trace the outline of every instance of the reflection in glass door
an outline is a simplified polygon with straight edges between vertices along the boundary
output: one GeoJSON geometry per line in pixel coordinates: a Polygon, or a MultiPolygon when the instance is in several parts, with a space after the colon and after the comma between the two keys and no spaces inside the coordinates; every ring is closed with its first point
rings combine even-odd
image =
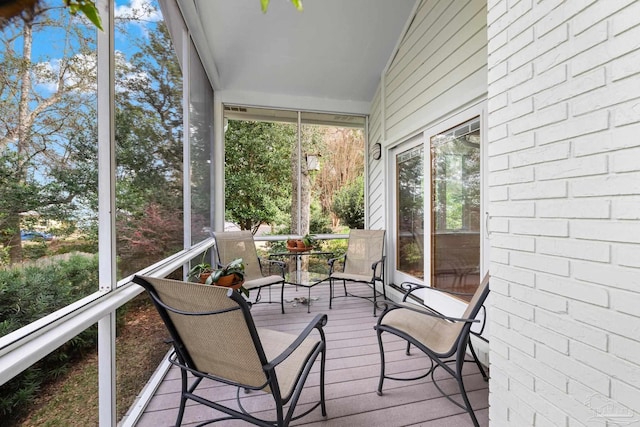
{"type": "Polygon", "coordinates": [[[422,145],[396,155],[396,171],[397,175],[396,200],[397,235],[396,267],[398,271],[419,279],[424,279],[424,155],[424,149],[422,145]]]}
{"type": "Polygon", "coordinates": [[[431,228],[432,282],[435,287],[460,292],[473,293],[479,284],[480,276],[480,220],[481,216],[480,203],[481,178],[480,171],[481,152],[480,143],[480,118],[476,118],[431,138],[431,209],[432,213],[431,228]]]}

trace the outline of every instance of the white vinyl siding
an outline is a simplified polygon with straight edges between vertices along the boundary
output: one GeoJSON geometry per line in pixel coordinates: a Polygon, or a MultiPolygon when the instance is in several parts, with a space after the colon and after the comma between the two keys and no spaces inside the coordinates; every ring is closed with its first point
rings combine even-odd
{"type": "Polygon", "coordinates": [[[395,140],[437,121],[481,98],[486,94],[487,79],[486,68],[487,59],[486,40],[486,1],[474,0],[467,2],[457,2],[426,0],[421,3],[414,20],[386,74],[384,92],[386,136],[388,140],[395,140]]]}
{"type": "Polygon", "coordinates": [[[486,98],[487,86],[487,46],[486,23],[487,17],[486,0],[459,1],[437,0],[423,0],[416,9],[416,14],[399,43],[397,51],[391,60],[372,103],[369,122],[369,148],[378,141],[382,144],[383,157],[380,161],[369,160],[369,207],[371,228],[384,228],[386,222],[384,215],[387,200],[385,196],[389,184],[385,183],[385,151],[419,132],[486,98]]]}
{"type": "MultiPolygon", "coordinates": [[[[368,190],[368,226],[372,229],[385,229],[384,219],[385,201],[383,186],[384,182],[384,153],[382,159],[376,160],[369,156],[368,171],[368,177],[369,181],[368,190]]],[[[369,119],[369,131],[368,135],[369,153],[372,151],[374,144],[378,143],[383,144],[382,125],[382,118],[380,88],[379,87],[374,98],[369,119]]]]}

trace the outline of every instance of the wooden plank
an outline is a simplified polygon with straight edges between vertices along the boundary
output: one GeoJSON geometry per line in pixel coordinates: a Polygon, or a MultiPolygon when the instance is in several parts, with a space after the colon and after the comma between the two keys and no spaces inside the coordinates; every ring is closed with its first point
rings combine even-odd
{"type": "MultiPolygon", "coordinates": [[[[470,417],[461,409],[443,397],[429,378],[408,382],[385,380],[382,397],[376,394],[379,379],[380,361],[377,337],[373,327],[377,320],[371,313],[371,303],[358,298],[342,298],[332,310],[312,305],[310,314],[306,314],[306,307],[286,307],[287,314],[281,315],[277,304],[258,304],[251,309],[257,325],[294,333],[302,329],[317,313],[326,312],[330,319],[325,329],[328,343],[325,383],[328,418],[323,420],[319,409],[291,425],[312,426],[403,426],[407,425],[444,426],[471,426],[470,417]]],[[[180,397],[180,375],[178,369],[172,368],[150,402],[138,424],[139,427],[173,425],[177,414],[180,397]]],[[[405,356],[405,342],[394,336],[383,333],[388,373],[400,376],[410,376],[429,367],[429,358],[414,350],[410,356],[405,356]]],[[[482,426],[488,426],[488,388],[474,364],[466,363],[465,368],[465,385],[482,426]]],[[[235,408],[236,388],[205,380],[198,389],[205,396],[235,408]]],[[[273,415],[273,402],[270,395],[259,392],[241,393],[244,408],[268,417],[273,415]]],[[[319,363],[315,363],[298,404],[298,410],[302,411],[319,398],[319,363]]],[[[214,410],[193,402],[188,402],[183,425],[190,426],[213,417],[214,410]]],[[[439,369],[434,376],[444,391],[459,399],[457,384],[445,371],[439,369]]],[[[328,289],[319,290],[320,300],[328,306],[328,289]]],[[[225,421],[215,425],[228,426],[239,425],[237,421],[225,421]]],[[[296,293],[295,289],[287,289],[287,295],[296,293]]]]}

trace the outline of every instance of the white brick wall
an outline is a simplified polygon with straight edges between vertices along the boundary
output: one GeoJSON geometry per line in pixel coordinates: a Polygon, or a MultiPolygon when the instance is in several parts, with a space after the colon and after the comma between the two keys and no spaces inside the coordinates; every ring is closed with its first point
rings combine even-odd
{"type": "Polygon", "coordinates": [[[640,0],[488,0],[488,153],[491,244],[492,304],[489,317],[491,337],[490,421],[492,426],[609,426],[618,421],[640,426],[640,0]]]}

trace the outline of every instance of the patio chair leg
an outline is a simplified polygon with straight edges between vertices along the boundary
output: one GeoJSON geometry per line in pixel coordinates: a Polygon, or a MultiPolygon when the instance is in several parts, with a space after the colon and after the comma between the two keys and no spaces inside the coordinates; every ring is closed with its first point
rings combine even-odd
{"type": "Polygon", "coordinates": [[[472,344],[470,340],[469,341],[468,346],[476,364],[480,371],[482,376],[485,381],[488,381],[488,376],[479,360],[472,344]]]}
{"type": "Polygon", "coordinates": [[[334,280],[331,278],[329,279],[330,293],[330,300],[329,309],[332,309],[333,289],[335,288],[333,288],[334,284],[333,285],[334,280]]]}
{"type": "Polygon", "coordinates": [[[375,280],[374,280],[372,284],[373,290],[373,316],[376,317],[377,315],[376,296],[377,296],[375,280]]]}
{"type": "Polygon", "coordinates": [[[456,377],[466,410],[470,416],[473,423],[475,427],[479,427],[479,423],[476,417],[467,395],[463,380],[462,370],[464,362],[465,357],[463,352],[459,352],[456,363],[456,377]]]}
{"type": "Polygon", "coordinates": [[[181,377],[182,391],[180,399],[179,411],[176,420],[176,427],[182,426],[181,425],[184,414],[186,404],[186,400],[185,394],[187,391],[187,376],[186,371],[181,369],[181,377]]]}
{"type": "Polygon", "coordinates": [[[377,331],[377,336],[379,345],[381,362],[381,368],[379,382],[378,386],[377,393],[378,396],[382,396],[382,389],[385,376],[385,361],[383,345],[382,339],[381,337],[382,331],[378,330],[377,331]]]}
{"type": "Polygon", "coordinates": [[[320,388],[321,410],[322,416],[325,417],[327,416],[326,406],[325,399],[325,375],[326,353],[326,347],[322,350],[321,359],[320,382],[320,388]]]}
{"type": "Polygon", "coordinates": [[[281,313],[284,314],[285,314],[284,303],[284,281],[281,286],[281,313]]]}

